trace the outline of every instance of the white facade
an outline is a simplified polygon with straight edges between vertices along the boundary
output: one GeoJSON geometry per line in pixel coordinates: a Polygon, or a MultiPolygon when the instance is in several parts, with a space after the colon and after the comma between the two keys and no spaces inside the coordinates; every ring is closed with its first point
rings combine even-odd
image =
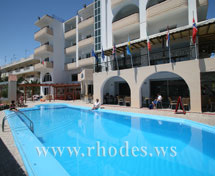
{"type": "MultiPolygon", "coordinates": [[[[206,20],[208,5],[208,0],[166,0],[162,1],[156,0],[95,0],[95,2],[101,5],[100,16],[101,14],[101,48],[96,51],[100,54],[102,47],[106,56],[104,62],[101,58],[101,63],[96,67],[94,75],[94,98],[100,99],[102,103],[106,102],[117,103],[116,98],[120,95],[119,88],[122,94],[127,100],[131,97],[131,107],[142,107],[142,99],[146,99],[154,98],[159,91],[164,91],[163,87],[167,87],[164,97],[168,102],[168,96],[176,97],[183,96],[190,100],[191,106],[191,111],[201,112],[201,106],[201,77],[195,77],[196,84],[194,89],[191,88],[194,86],[189,79],[193,76],[188,70],[184,70],[186,63],[191,62],[195,63],[197,59],[207,59],[213,51],[215,46],[213,41],[214,35],[212,31],[214,24],[214,20],[206,20]],[[193,20],[194,18],[199,30],[195,45],[192,40],[192,32],[193,20]],[[166,37],[168,29],[170,32],[170,40],[169,47],[166,46],[166,37]],[[127,54],[127,48],[129,39],[131,42],[132,55],[127,54]],[[147,45],[147,38],[149,38],[152,49],[148,52],[147,45]],[[116,45],[116,57],[112,55],[114,45],[116,45]],[[127,84],[131,92],[127,91],[126,84],[127,84]],[[180,65],[179,70],[174,68],[180,65]],[[156,89],[151,87],[156,84],[156,89]],[[177,89],[174,85],[178,85],[177,89]],[[183,93],[182,89],[186,89],[183,93]],[[177,73],[182,72],[182,75],[177,73]],[[182,62],[181,64],[176,62],[182,62]]],[[[193,74],[205,74],[205,70],[199,70],[193,64],[193,74]]],[[[204,67],[201,61],[199,61],[200,68],[204,67]]]]}
{"type": "Polygon", "coordinates": [[[113,43],[120,44],[128,41],[128,35],[130,38],[130,40],[139,39],[147,39],[147,36],[150,36],[166,30],[169,25],[169,27],[178,28],[184,26],[193,24],[193,19],[194,17],[196,22],[201,21],[206,19],[207,13],[208,4],[208,0],[181,0],[177,1],[171,0],[167,0],[161,3],[157,3],[160,1],[152,0],[100,0],[101,4],[101,16],[102,22],[101,27],[102,45],[104,50],[112,48],[113,43]],[[156,4],[150,7],[150,3],[154,3],[156,4]],[[113,30],[115,25],[117,29],[113,30]],[[133,15],[137,14],[138,16],[133,15]],[[137,19],[137,22],[134,21],[137,19]]]}

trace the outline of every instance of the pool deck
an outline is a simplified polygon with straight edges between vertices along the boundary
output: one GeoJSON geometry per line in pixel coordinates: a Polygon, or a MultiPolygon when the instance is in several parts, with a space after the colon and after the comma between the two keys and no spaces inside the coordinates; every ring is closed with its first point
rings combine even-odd
{"type": "MultiPolygon", "coordinates": [[[[214,126],[215,126],[215,113],[209,113],[211,112],[205,113],[193,113],[187,112],[186,115],[182,114],[176,114],[175,115],[174,110],[168,109],[156,109],[150,110],[147,108],[133,108],[124,106],[114,105],[102,105],[101,107],[105,109],[112,110],[128,112],[139,113],[164,116],[180,118],[186,119],[209,125],[214,126]]],[[[67,103],[71,105],[82,106],[88,107],[92,107],[94,105],[80,101],[60,101],[56,100],[58,101],[53,101],[51,102],[47,101],[42,103],[37,101],[38,102],[29,102],[27,103],[28,107],[32,107],[39,104],[56,103],[67,103]]]]}
{"type": "MultiPolygon", "coordinates": [[[[0,175],[3,176],[26,176],[27,174],[22,159],[14,142],[12,134],[7,121],[6,120],[5,126],[5,130],[3,133],[1,128],[0,133],[0,175]]],[[[2,120],[4,116],[4,112],[2,111],[0,111],[0,126],[2,126],[2,120]]]]}
{"type": "MultiPolygon", "coordinates": [[[[12,134],[9,127],[8,123],[6,121],[5,128],[5,132],[0,131],[0,154],[1,152],[0,159],[0,175],[3,176],[9,176],[7,175],[16,176],[23,176],[27,175],[27,173],[20,155],[14,142],[12,134]]],[[[182,114],[175,114],[173,110],[168,109],[150,110],[146,108],[140,108],[142,109],[121,106],[113,105],[103,105],[102,108],[112,110],[128,112],[139,113],[157,115],[172,117],[181,118],[190,120],[202,123],[213,126],[215,126],[215,113],[203,113],[205,114],[197,113],[189,113],[189,111],[186,115],[182,114]]],[[[90,107],[92,107],[92,104],[88,104],[84,102],[80,101],[55,101],[49,102],[47,101],[42,103],[38,101],[39,102],[27,102],[28,107],[32,107],[39,104],[56,103],[67,103],[71,105],[90,107]]],[[[2,120],[4,116],[4,112],[0,110],[0,125],[2,125],[2,120]]]]}

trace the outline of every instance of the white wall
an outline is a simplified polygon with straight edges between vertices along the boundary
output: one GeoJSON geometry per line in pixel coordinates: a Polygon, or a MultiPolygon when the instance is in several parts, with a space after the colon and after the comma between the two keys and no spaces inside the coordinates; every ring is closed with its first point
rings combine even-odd
{"type": "Polygon", "coordinates": [[[53,34],[54,32],[53,39],[53,44],[54,42],[53,49],[53,59],[54,63],[53,72],[53,82],[56,83],[64,83],[66,80],[65,74],[66,76],[66,74],[64,70],[64,64],[65,60],[64,47],[65,42],[64,37],[64,27],[63,23],[60,22],[56,20],[54,20],[52,24],[53,28],[53,34]]]}
{"type": "Polygon", "coordinates": [[[177,25],[177,27],[185,26],[188,25],[188,13],[187,9],[184,9],[183,11],[176,13],[178,12],[173,11],[167,16],[168,15],[164,15],[160,17],[156,17],[158,18],[151,20],[153,21],[147,21],[147,34],[150,35],[154,34],[159,33],[161,29],[166,29],[168,25],[169,26],[177,25]]]}

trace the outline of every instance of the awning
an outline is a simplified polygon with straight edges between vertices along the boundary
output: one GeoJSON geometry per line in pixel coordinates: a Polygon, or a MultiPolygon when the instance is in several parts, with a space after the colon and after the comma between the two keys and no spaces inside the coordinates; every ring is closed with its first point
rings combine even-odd
{"type": "MultiPolygon", "coordinates": [[[[198,33],[197,35],[199,36],[203,36],[214,35],[212,36],[215,40],[215,19],[211,19],[209,20],[208,20],[197,23],[198,33]]],[[[175,40],[192,36],[192,26],[188,25],[186,26],[177,28],[169,31],[171,40],[175,40]]],[[[162,43],[162,38],[166,36],[166,31],[164,32],[159,33],[149,36],[149,39],[152,45],[154,45],[162,43]]],[[[147,47],[147,39],[139,39],[131,41],[131,49],[139,48],[143,47],[147,47]]],[[[125,51],[127,46],[127,42],[123,43],[116,46],[116,50],[119,54],[120,53],[125,51]]],[[[113,55],[112,54],[113,47],[108,49],[104,50],[104,54],[107,56],[113,55]]]]}

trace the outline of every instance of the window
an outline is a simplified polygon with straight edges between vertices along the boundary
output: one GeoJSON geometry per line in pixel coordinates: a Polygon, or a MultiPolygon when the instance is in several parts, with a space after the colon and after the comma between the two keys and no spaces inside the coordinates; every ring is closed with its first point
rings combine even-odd
{"type": "Polygon", "coordinates": [[[49,93],[49,88],[44,88],[44,95],[48,95],[49,93]]]}
{"type": "Polygon", "coordinates": [[[72,74],[71,79],[73,81],[78,81],[78,75],[76,74],[72,74]]]}
{"type": "Polygon", "coordinates": [[[94,32],[95,38],[95,51],[100,50],[101,48],[101,21],[100,6],[100,0],[95,0],[94,12],[95,27],[94,26],[95,30],[94,32]]]}
{"type": "Polygon", "coordinates": [[[44,61],[49,62],[49,58],[45,58],[44,61]]]}
{"type": "Polygon", "coordinates": [[[93,85],[88,85],[88,93],[89,95],[93,95],[93,85]]]}
{"type": "Polygon", "coordinates": [[[46,73],[43,79],[43,82],[51,82],[52,81],[52,77],[51,77],[50,73],[46,73]]]}

